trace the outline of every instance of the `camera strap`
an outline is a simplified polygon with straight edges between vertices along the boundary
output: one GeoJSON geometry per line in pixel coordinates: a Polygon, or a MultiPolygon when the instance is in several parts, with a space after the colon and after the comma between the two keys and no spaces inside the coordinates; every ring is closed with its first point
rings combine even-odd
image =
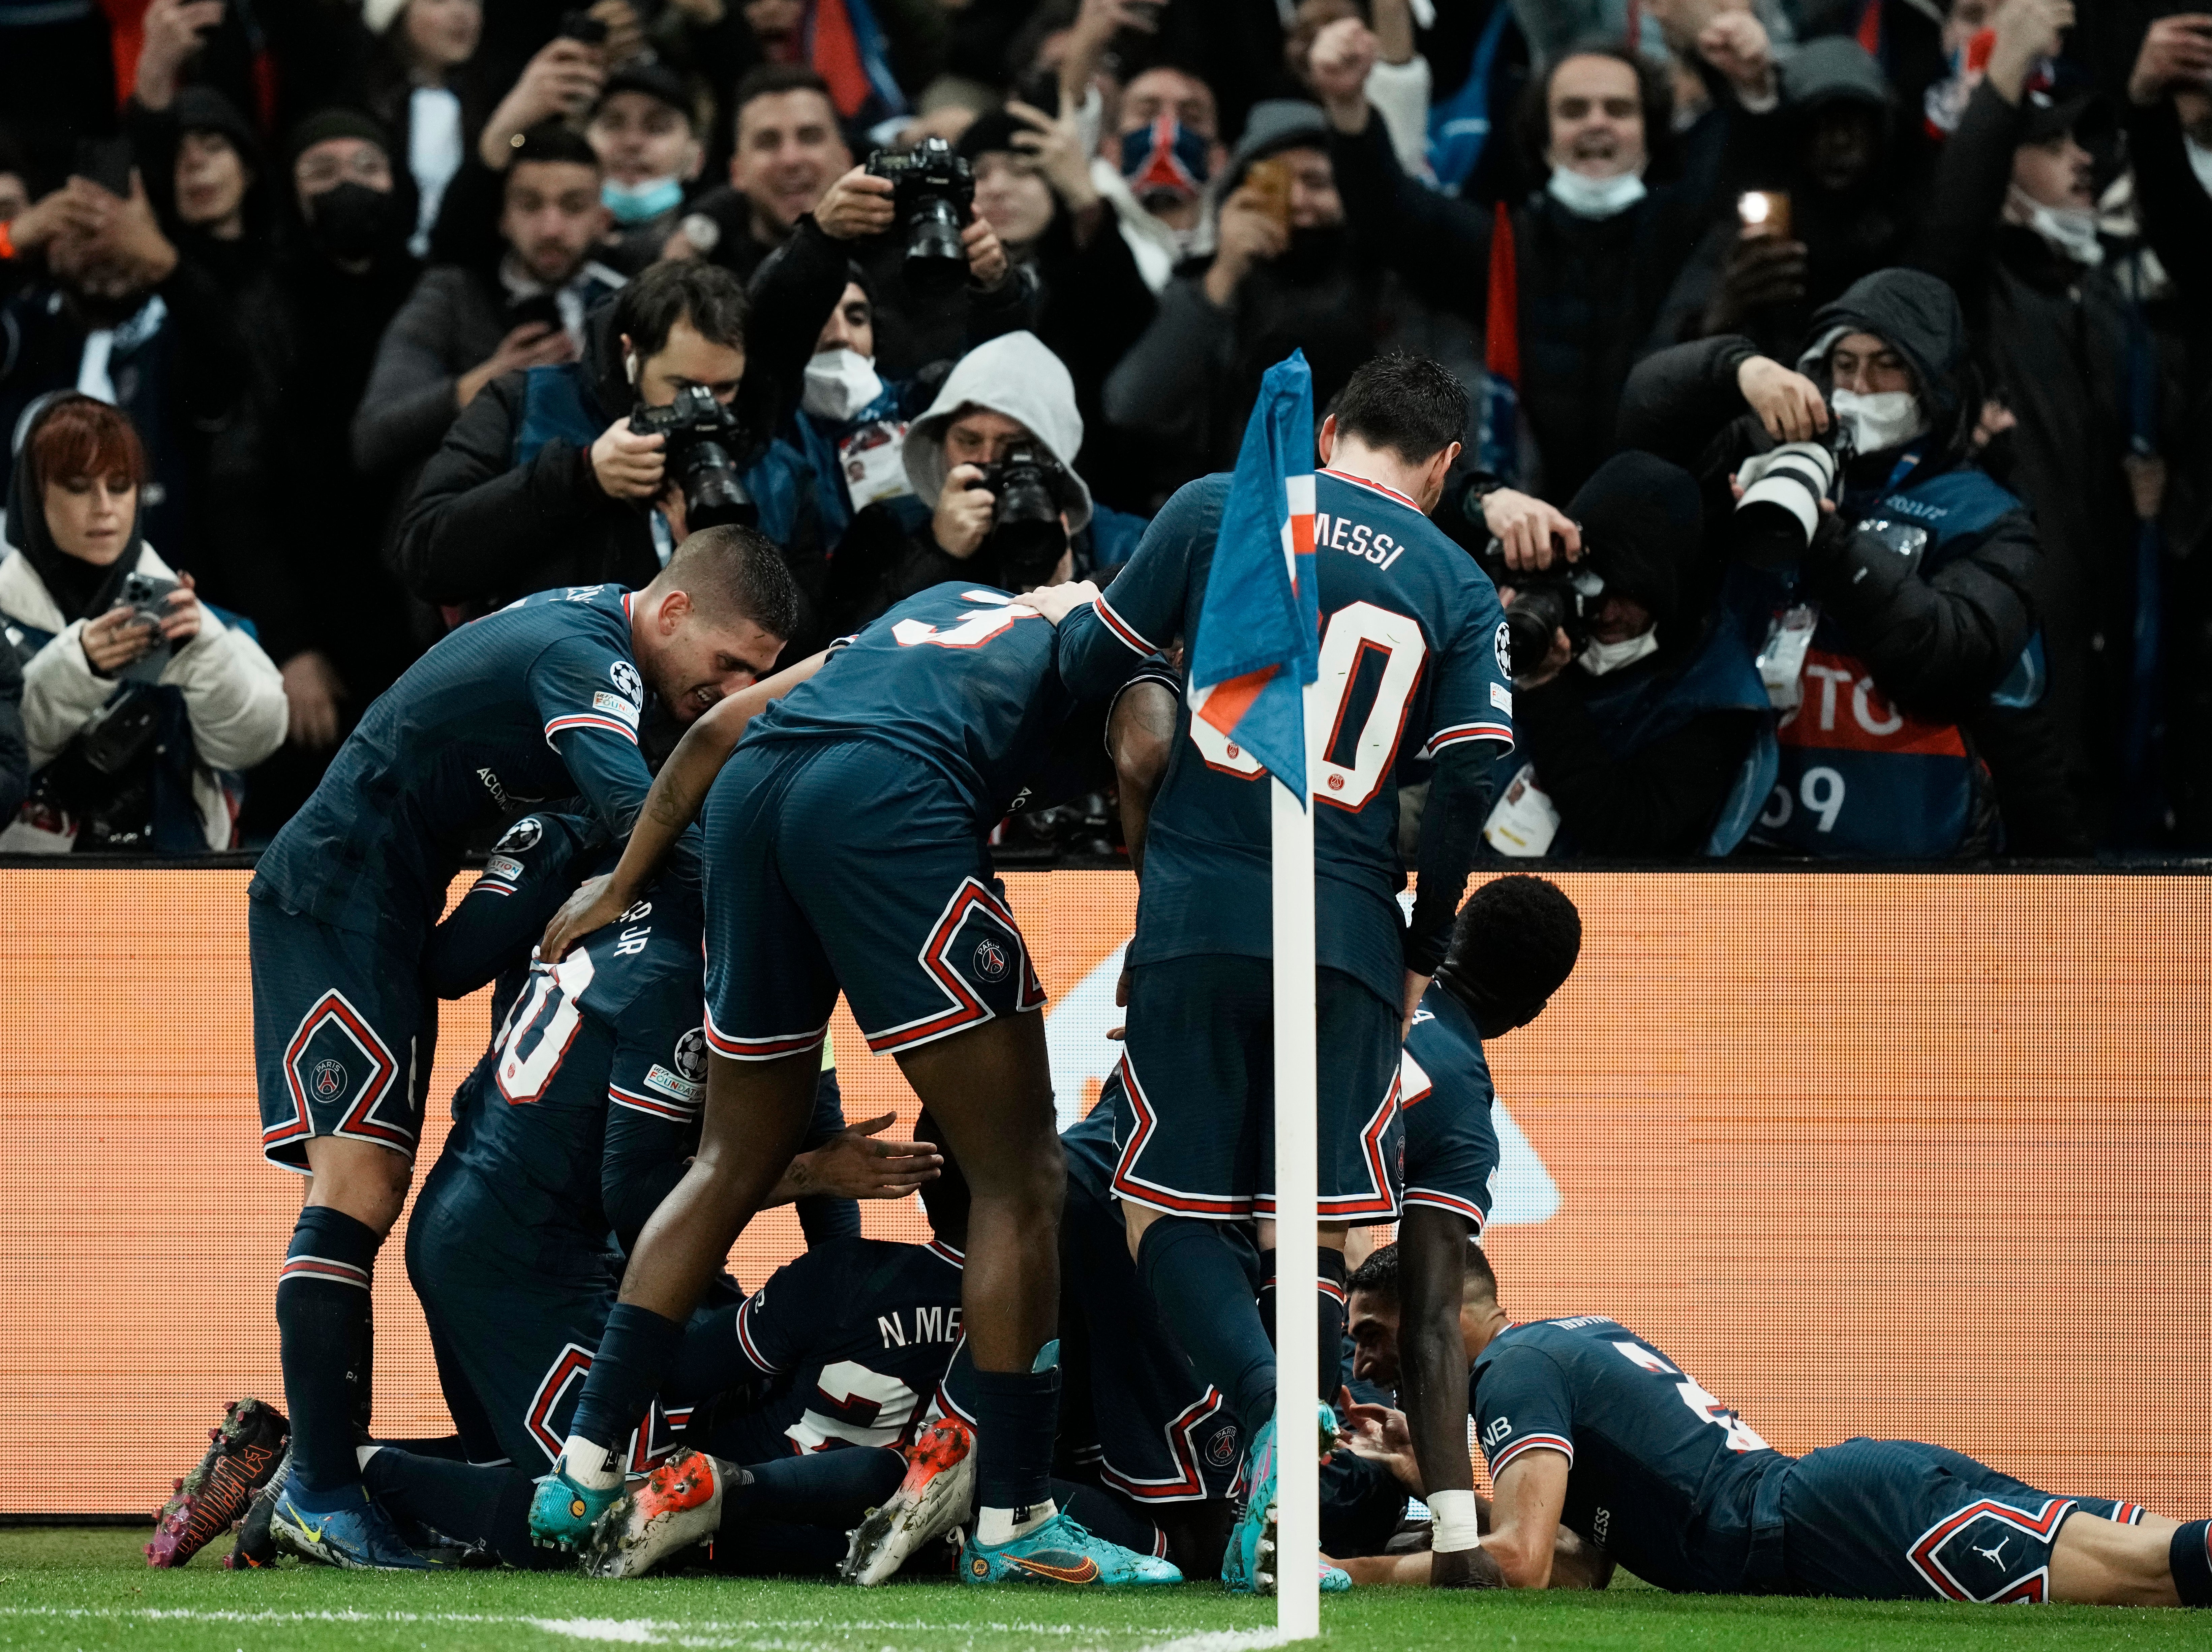
{"type": "Polygon", "coordinates": [[[1771,704],[1778,711],[1793,711],[1802,703],[1803,668],[1820,617],[1818,604],[1802,601],[1775,613],[1755,661],[1771,704]]]}

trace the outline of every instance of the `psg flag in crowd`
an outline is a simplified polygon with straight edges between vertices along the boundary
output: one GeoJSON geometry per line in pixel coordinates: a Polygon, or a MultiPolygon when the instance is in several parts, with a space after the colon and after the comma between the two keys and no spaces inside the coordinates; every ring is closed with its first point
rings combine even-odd
{"type": "Polygon", "coordinates": [[[1524,432],[1517,389],[1521,372],[1518,343],[1517,260],[1514,231],[1509,210],[1502,201],[1496,205],[1490,246],[1485,346],[1486,383],[1481,403],[1476,461],[1479,468],[1517,488],[1526,481],[1524,432]]]}
{"type": "Polygon", "coordinates": [[[1305,805],[1307,780],[1303,687],[1317,678],[1319,614],[1315,565],[1312,380],[1302,350],[1268,369],[1247,425],[1217,541],[1191,657],[1192,710],[1256,759],[1305,805]]]}

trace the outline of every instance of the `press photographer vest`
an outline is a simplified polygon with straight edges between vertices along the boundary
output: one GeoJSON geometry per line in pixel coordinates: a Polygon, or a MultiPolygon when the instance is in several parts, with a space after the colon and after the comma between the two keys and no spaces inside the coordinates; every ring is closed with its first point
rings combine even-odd
{"type": "MultiPolygon", "coordinates": [[[[517,469],[528,465],[549,440],[562,439],[586,452],[611,421],[599,409],[583,363],[572,362],[529,368],[526,374],[524,399],[515,429],[512,465],[517,469]]],[[[798,525],[802,489],[810,485],[805,461],[787,444],[776,440],[743,472],[743,483],[759,512],[758,528],[780,547],[790,545],[798,525]]]]}
{"type": "MultiPolygon", "coordinates": [[[[1891,704],[1839,626],[1824,612],[1814,629],[1800,680],[1801,700],[1778,720],[1778,769],[1748,838],[1756,844],[1810,856],[1888,860],[1942,859],[1961,852],[1986,797],[1987,774],[1957,725],[1918,717],[1891,704]]],[[[2019,500],[1977,469],[1950,470],[1900,487],[1918,464],[1917,452],[1910,450],[1859,520],[1919,527],[1927,536],[1917,571],[1925,579],[1962,554],[2000,518],[2024,508],[2019,500]]],[[[1798,572],[1765,573],[1739,565],[1730,572],[1728,604],[1745,616],[1747,634],[1759,637],[1798,597],[1798,572]]],[[[2045,677],[2039,635],[2033,637],[1990,702],[2005,707],[2029,707],[2041,698],[2045,677]]]]}

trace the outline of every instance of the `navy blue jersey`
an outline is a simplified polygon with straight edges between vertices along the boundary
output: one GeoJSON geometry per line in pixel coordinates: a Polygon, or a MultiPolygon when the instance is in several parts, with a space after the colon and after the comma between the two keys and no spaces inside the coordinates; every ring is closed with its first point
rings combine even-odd
{"type": "Polygon", "coordinates": [[[848,1445],[902,1448],[918,1426],[961,1339],[962,1253],[938,1240],[921,1246],[854,1237],[816,1246],[780,1269],[744,1302],[735,1321],[738,1344],[746,1360],[763,1375],[787,1379],[769,1407],[793,1452],[818,1451],[848,1445]]]}
{"type": "MultiPolygon", "coordinates": [[[[1405,921],[1393,898],[1406,879],[1396,847],[1399,765],[1466,740],[1510,747],[1512,701],[1503,615],[1489,579],[1407,499],[1363,480],[1326,471],[1316,477],[1316,540],[1322,631],[1319,680],[1307,689],[1307,717],[1322,753],[1310,780],[1316,800],[1317,962],[1352,974],[1389,1002],[1400,1001],[1405,921]]],[[[1137,930],[1128,958],[1138,964],[1203,952],[1271,956],[1270,802],[1257,762],[1185,706],[1169,770],[1151,814],[1137,930]]],[[[1078,692],[1101,693],[1141,658],[1195,634],[1231,477],[1216,474],[1185,486],[1151,524],[1137,552],[1093,608],[1073,613],[1060,627],[1060,674],[1078,692]]]]}
{"type": "MultiPolygon", "coordinates": [[[[550,1265],[555,1255],[605,1251],[611,1222],[601,1199],[605,1181],[659,1175],[690,1151],[703,1097],[706,1053],[702,1022],[701,919],[696,894],[679,880],[665,878],[618,920],[585,938],[556,965],[520,964],[500,982],[514,997],[489,1049],[455,1095],[454,1114],[466,1123],[455,1156],[501,1209],[501,1227],[550,1265]]],[[[501,897],[497,868],[488,871],[465,902],[526,898],[527,889],[501,897]]]]}
{"type": "Polygon", "coordinates": [[[630,643],[629,594],[612,585],[541,592],[465,626],[441,640],[368,709],[311,798],[262,854],[252,890],[284,908],[352,932],[382,937],[404,956],[411,956],[438,915],[467,840],[482,827],[539,799],[580,796],[614,837],[626,836],[652,781],[636,737],[646,693],[630,643]]]}
{"type": "MultiPolygon", "coordinates": [[[[979,825],[996,823],[1019,796],[1025,781],[1047,757],[1076,702],[1056,669],[1057,629],[1006,591],[951,582],[926,590],[890,610],[835,652],[815,676],[755,718],[744,737],[746,744],[825,739],[872,739],[912,754],[939,769],[974,803],[979,825]]],[[[1115,677],[1100,671],[1095,698],[1104,701],[1145,663],[1132,657],[1115,677]]]]}
{"type": "Polygon", "coordinates": [[[1565,1454],[1571,1465],[1561,1523],[1602,1547],[1637,1576],[1662,1588],[1704,1592],[1739,1592],[1750,1549],[1754,1493],[1765,1475],[1793,1461],[1771,1449],[1750,1426],[1644,1339],[1608,1317],[1586,1316],[1514,1325],[1492,1339],[1470,1373],[1471,1409],[1492,1480],[1524,1453],[1547,1449],[1565,1454]]]}
{"type": "Polygon", "coordinates": [[[1479,1029],[1468,1010],[1440,982],[1431,984],[1416,1010],[1401,1057],[1400,1103],[1405,1138],[1402,1203],[1445,1210],[1469,1220],[1479,1237],[1495,1208],[1500,1149],[1493,1119],[1494,1090],[1479,1029]]]}
{"type": "Polygon", "coordinates": [[[1113,1107],[1102,1103],[1084,1119],[1060,1133],[1068,1179],[1100,1200],[1113,1200],[1112,1181],[1121,1151],[1115,1137],[1113,1107]]]}

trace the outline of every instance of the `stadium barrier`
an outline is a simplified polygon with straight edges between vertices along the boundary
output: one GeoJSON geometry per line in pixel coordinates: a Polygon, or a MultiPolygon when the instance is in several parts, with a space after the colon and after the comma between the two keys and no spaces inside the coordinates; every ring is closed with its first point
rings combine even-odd
{"type": "MultiPolygon", "coordinates": [[[[1490,1248],[1516,1316],[1609,1312],[1654,1339],[1779,1448],[1796,1451],[1858,1433],[1936,1439],[2057,1491],[2130,1497],[2175,1516],[2212,1510],[2212,1460],[2202,1451],[2202,1357],[2212,1322],[2212,1084],[2205,1068],[2212,1001],[2212,879],[2191,877],[1714,872],[1561,874],[1585,917],[1583,964],[1541,1022],[1492,1046],[1508,1148],[1490,1248]]],[[[247,1392],[282,1400],[270,1298],[301,1187],[258,1156],[242,870],[104,869],[90,865],[0,870],[0,1515],[149,1512],[198,1454],[226,1400],[247,1392]]],[[[1135,897],[1126,872],[1010,873],[1007,886],[1049,993],[1055,1085],[1066,1120],[1089,1108],[1115,1058],[1113,986],[1135,897]]],[[[449,1429],[396,1233],[376,1278],[378,1430],[408,1436],[449,1429]]],[[[453,1091],[489,1039],[486,993],[444,1011],[424,1163],[438,1151],[453,1091]]],[[[889,1059],[869,1056],[842,1008],[833,1025],[848,1117],[915,1106],[889,1059]]],[[[797,1248],[796,1222],[773,1212],[740,1241],[731,1266],[753,1285],[797,1248]]],[[[921,1213],[908,1204],[866,1210],[872,1234],[917,1236],[921,1213]]]]}

